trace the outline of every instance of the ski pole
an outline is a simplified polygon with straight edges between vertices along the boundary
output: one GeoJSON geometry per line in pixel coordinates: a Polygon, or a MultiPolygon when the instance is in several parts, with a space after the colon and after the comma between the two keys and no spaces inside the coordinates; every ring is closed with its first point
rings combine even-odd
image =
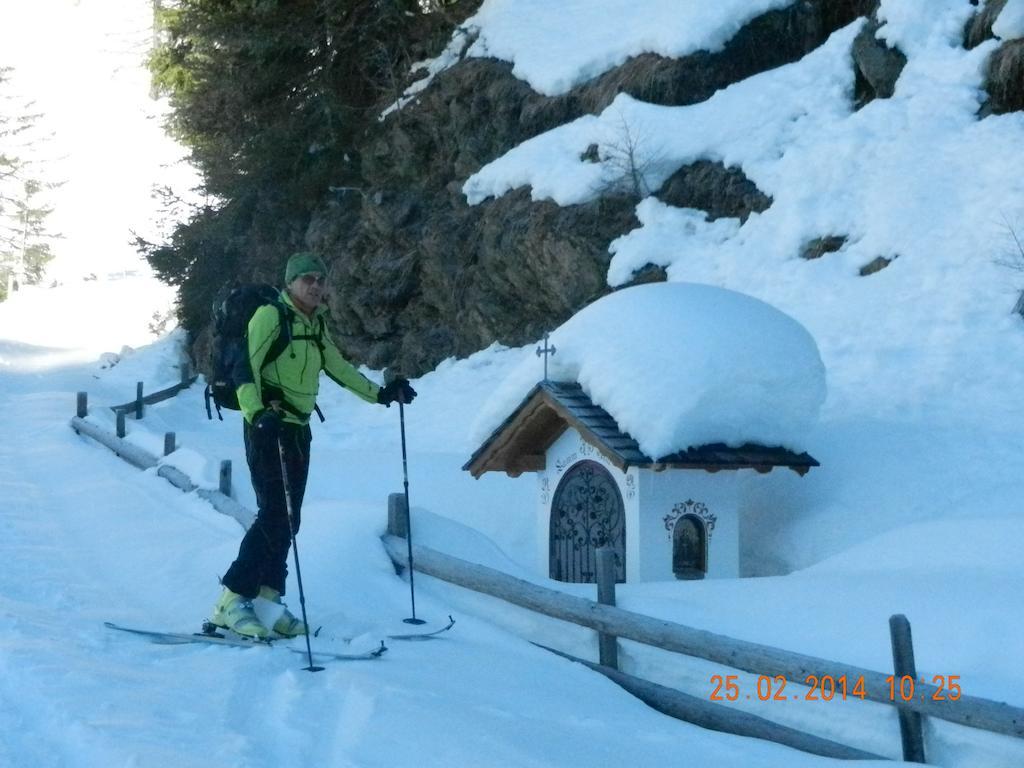
{"type": "Polygon", "coordinates": [[[305,636],[309,666],[303,669],[311,672],[324,671],[323,667],[314,666],[309,635],[309,625],[301,576],[301,572],[293,515],[292,500],[283,444],[280,433],[277,440],[278,444],[281,473],[285,496],[287,516],[296,571],[296,576],[303,622],[306,628],[305,636]]]}
{"type": "Polygon", "coordinates": [[[400,418],[403,476],[406,514],[406,527],[410,586],[412,613],[411,618],[404,619],[405,623],[417,625],[426,624],[425,620],[416,618],[414,579],[414,568],[412,548],[411,511],[409,500],[409,487],[407,465],[407,456],[404,413],[404,399],[400,396],[398,400],[400,418]]]}

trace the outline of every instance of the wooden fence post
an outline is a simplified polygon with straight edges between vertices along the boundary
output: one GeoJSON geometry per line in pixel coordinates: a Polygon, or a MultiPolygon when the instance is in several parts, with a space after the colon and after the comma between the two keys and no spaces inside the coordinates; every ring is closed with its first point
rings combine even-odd
{"type": "Polygon", "coordinates": [[[144,413],[143,392],[144,385],[141,381],[137,383],[137,389],[135,405],[135,418],[138,420],[143,418],[144,413]]]}
{"type": "Polygon", "coordinates": [[[220,465],[219,478],[219,491],[225,496],[230,498],[232,491],[232,462],[229,460],[222,460],[220,465]]]}
{"type": "MultiPolygon", "coordinates": [[[[889,623],[895,676],[893,689],[894,693],[893,700],[897,705],[901,697],[903,678],[909,678],[912,686],[918,682],[909,621],[905,615],[897,614],[890,617],[889,623]]],[[[904,761],[925,764],[925,758],[921,717],[919,713],[898,707],[898,712],[904,761]]]]}
{"type": "Polygon", "coordinates": [[[123,439],[126,435],[125,412],[119,409],[116,413],[116,436],[123,439]]]}
{"type": "Polygon", "coordinates": [[[164,456],[170,455],[172,453],[176,450],[176,434],[173,432],[166,432],[164,438],[164,456]]]}
{"type": "Polygon", "coordinates": [[[404,493],[391,493],[388,497],[388,519],[387,530],[388,534],[403,538],[407,538],[407,518],[404,493]]]}
{"type": "Polygon", "coordinates": [[[77,404],[76,413],[79,418],[85,418],[88,413],[88,397],[87,392],[77,392],[77,404]]]}
{"type": "Polygon", "coordinates": [[[188,383],[191,378],[191,365],[189,361],[185,361],[180,364],[181,379],[181,383],[184,384],[188,383]]]}
{"type": "MultiPolygon", "coordinates": [[[[616,606],[616,570],[614,549],[609,547],[603,547],[596,550],[597,580],[597,600],[600,604],[612,606],[616,606]]],[[[617,637],[608,633],[599,632],[599,664],[618,670],[618,654],[617,637]]]]}

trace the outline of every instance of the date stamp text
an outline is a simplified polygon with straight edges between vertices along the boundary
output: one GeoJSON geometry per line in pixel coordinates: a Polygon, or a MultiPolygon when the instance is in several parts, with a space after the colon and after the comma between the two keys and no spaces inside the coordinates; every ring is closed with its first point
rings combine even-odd
{"type": "MultiPolygon", "coordinates": [[[[712,689],[708,698],[712,701],[736,701],[740,699],[767,701],[784,701],[795,700],[818,701],[845,700],[849,698],[867,699],[867,692],[863,675],[850,680],[846,675],[835,677],[829,675],[807,675],[801,685],[807,690],[794,692],[793,688],[787,689],[790,682],[784,675],[758,675],[753,690],[741,691],[740,675],[711,675],[710,682],[712,689]]],[[[918,684],[924,684],[925,680],[906,675],[899,677],[891,675],[886,678],[888,699],[893,702],[929,698],[934,701],[955,701],[961,698],[960,675],[936,675],[931,678],[931,686],[936,689],[923,692],[916,690],[918,684]]]]}

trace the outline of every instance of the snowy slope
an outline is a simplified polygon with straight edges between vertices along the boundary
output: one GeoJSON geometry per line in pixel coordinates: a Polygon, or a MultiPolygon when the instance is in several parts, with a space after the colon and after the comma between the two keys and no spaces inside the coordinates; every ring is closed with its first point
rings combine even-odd
{"type": "MultiPolygon", "coordinates": [[[[154,645],[104,629],[103,620],[187,631],[197,628],[218,591],[217,577],[231,560],[241,535],[240,526],[191,495],[182,494],[152,473],[139,472],[68,428],[76,390],[90,391],[94,418],[103,422],[102,403],[129,400],[136,380],[173,382],[180,338],[174,334],[103,369],[98,348],[120,348],[125,338],[139,345],[150,309],[166,297],[165,289],[143,279],[25,292],[0,307],[0,404],[7,433],[0,445],[0,480],[6,510],[0,518],[0,682],[0,766],[201,766],[216,763],[243,766],[337,765],[342,766],[557,766],[580,762],[593,765],[661,765],[682,740],[696,765],[808,766],[829,763],[773,745],[705,732],[654,713],[600,677],[533,647],[469,612],[459,612],[457,629],[446,639],[427,644],[395,644],[380,661],[337,665],[315,676],[302,670],[302,657],[273,650],[154,645]],[[47,340],[38,325],[30,343],[19,341],[31,320],[60,307],[90,320],[92,349],[76,348],[58,323],[47,340]],[[113,292],[149,299],[119,312],[117,329],[104,322],[109,313],[86,311],[113,292]]],[[[332,430],[319,430],[300,548],[311,617],[329,633],[373,639],[408,614],[408,586],[396,576],[379,541],[385,515],[384,493],[400,486],[395,413],[334,397],[324,399],[332,430]],[[346,449],[347,412],[361,406],[381,422],[347,438],[362,449],[346,449]]],[[[223,423],[207,423],[198,386],[158,407],[130,428],[136,436],[174,425],[181,444],[215,465],[220,458],[240,459],[237,415],[223,423]]],[[[457,497],[431,470],[445,464],[415,448],[412,457],[414,498],[457,497]]],[[[440,620],[451,609],[447,598],[428,589],[418,596],[419,615],[440,620]]],[[[412,432],[427,430],[433,386],[423,380],[425,407],[410,408],[412,432]]],[[[251,504],[251,491],[242,485],[238,495],[251,504]]],[[[318,638],[319,647],[338,647],[318,638]]]]}
{"type": "MultiPolygon", "coordinates": [[[[525,638],[593,658],[594,634],[423,578],[417,580],[419,614],[437,620],[454,611],[458,630],[442,642],[392,647],[383,661],[331,670],[310,680],[298,656],[209,648],[160,648],[102,629],[102,621],[190,630],[204,617],[242,532],[235,522],[149,473],[140,473],[66,427],[77,389],[90,390],[95,422],[110,423],[100,404],[129,400],[136,381],[175,382],[178,336],[128,354],[109,369],[98,332],[91,350],[66,349],[57,326],[48,345],[39,334],[28,356],[23,345],[5,342],[0,387],[13,439],[3,442],[2,483],[10,511],[2,520],[0,592],[6,622],[0,630],[3,699],[19,703],[0,711],[4,731],[24,734],[0,754],[10,765],[200,764],[206,755],[244,765],[299,765],[316,760],[355,765],[565,765],[563,754],[586,755],[598,765],[660,765],[681,738],[693,747],[696,764],[799,765],[816,761],[782,750],[699,732],[652,713],[600,679],[531,648],[525,638]],[[602,735],[626,727],[629,742],[602,735]]],[[[1020,675],[1002,643],[1020,631],[1020,620],[1002,609],[1020,593],[1014,556],[986,557],[985,548],[1021,536],[1021,525],[1007,520],[958,553],[958,569],[951,573],[940,554],[961,531],[955,524],[928,523],[868,542],[814,568],[786,578],[620,587],[622,606],[734,636],[878,669],[888,667],[886,618],[895,611],[911,614],[922,673],[960,674],[967,692],[1019,702],[1020,675]]],[[[378,540],[384,524],[386,494],[402,488],[396,414],[328,389],[322,402],[329,420],[316,428],[314,461],[300,544],[310,612],[331,634],[356,636],[368,643],[408,614],[408,585],[395,576],[378,540]]],[[[409,410],[410,480],[418,542],[555,587],[531,574],[532,543],[514,520],[532,500],[532,485],[498,477],[475,483],[458,470],[468,417],[521,356],[495,348],[416,381],[421,396],[409,410]]],[[[224,422],[207,422],[198,385],[129,424],[131,438],[157,452],[165,430],[175,429],[181,449],[170,459],[210,486],[221,458],[235,461],[238,498],[251,507],[235,413],[224,422]]],[[[763,716],[894,758],[899,752],[894,711],[884,706],[837,703],[825,712],[812,704],[740,703],[763,716]]],[[[1024,754],[1018,744],[943,723],[930,725],[930,753],[946,765],[1014,766],[1024,754]]],[[[623,667],[706,698],[719,667],[624,643],[623,667]]],[[[110,285],[90,284],[75,299],[68,288],[32,292],[0,307],[0,338],[17,338],[26,318],[53,304],[72,309],[110,291],[110,285]]],[[[140,328],[162,289],[122,282],[126,294],[145,295],[132,325],[140,328]]],[[[573,593],[590,594],[590,587],[560,585],[573,593]]]]}
{"type": "Polygon", "coordinates": [[[547,95],[556,95],[623,63],[631,56],[648,52],[671,57],[683,56],[702,50],[719,50],[746,22],[767,11],[788,5],[793,0],[720,0],[714,3],[695,4],[685,10],[685,19],[680,19],[680,6],[676,0],[647,0],[640,14],[631,0],[603,0],[598,4],[585,0],[565,0],[557,4],[541,0],[489,0],[463,26],[478,35],[468,52],[470,56],[491,57],[512,62],[514,74],[530,82],[535,89],[547,95]],[[566,44],[566,29],[573,29],[573,44],[566,44]],[[580,23],[584,18],[600,18],[599,23],[580,23]]]}

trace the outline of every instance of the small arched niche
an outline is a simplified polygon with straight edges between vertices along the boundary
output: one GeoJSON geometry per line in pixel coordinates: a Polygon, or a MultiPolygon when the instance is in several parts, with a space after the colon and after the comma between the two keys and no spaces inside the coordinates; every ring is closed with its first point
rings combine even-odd
{"type": "Polygon", "coordinates": [[[696,515],[686,514],[677,519],[673,531],[673,555],[672,560],[673,572],[678,580],[694,580],[706,578],[707,570],[707,560],[708,540],[706,527],[704,521],[696,515]]]}

